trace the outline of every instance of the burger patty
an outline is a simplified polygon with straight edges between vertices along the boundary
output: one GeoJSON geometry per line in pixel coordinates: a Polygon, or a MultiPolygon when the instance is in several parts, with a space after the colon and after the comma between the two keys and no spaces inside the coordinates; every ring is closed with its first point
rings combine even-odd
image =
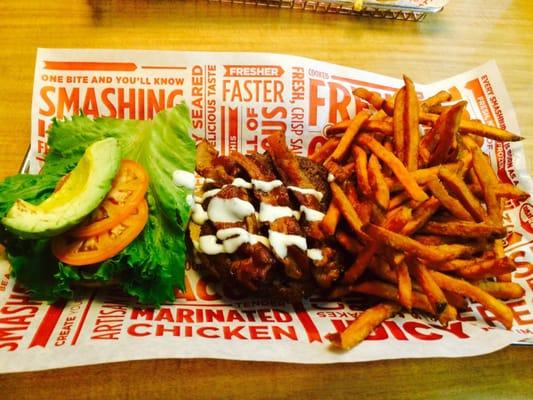
{"type": "Polygon", "coordinates": [[[197,194],[188,236],[194,250],[191,258],[196,269],[205,276],[250,294],[271,298],[294,300],[327,290],[340,278],[344,268],[342,251],[333,241],[326,239],[320,229],[320,219],[326,211],[331,198],[326,169],[307,158],[295,156],[284,147],[274,155],[272,151],[261,154],[220,156],[207,142],[201,142],[198,147],[198,162],[197,173],[205,179],[197,194]],[[296,186],[294,181],[305,182],[305,187],[296,186]],[[283,162],[276,162],[281,157],[283,162]]]}

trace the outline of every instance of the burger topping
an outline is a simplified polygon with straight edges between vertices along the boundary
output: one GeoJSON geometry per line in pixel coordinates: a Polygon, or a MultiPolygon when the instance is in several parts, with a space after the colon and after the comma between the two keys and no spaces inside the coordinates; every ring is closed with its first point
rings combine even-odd
{"type": "Polygon", "coordinates": [[[325,214],[317,210],[302,205],[301,207],[300,205],[300,213],[304,214],[305,216],[306,221],[313,222],[320,222],[324,218],[325,214]]]}
{"type": "Polygon", "coordinates": [[[323,259],[323,257],[324,257],[321,249],[314,248],[312,249],[308,249],[306,252],[307,256],[311,259],[315,261],[319,261],[323,259]]]}
{"type": "Polygon", "coordinates": [[[256,179],[252,179],[252,182],[254,189],[259,190],[266,193],[270,192],[274,189],[283,185],[282,181],[280,180],[264,181],[256,179]]]}
{"type": "Polygon", "coordinates": [[[216,188],[218,189],[213,189],[205,192],[202,196],[198,197],[198,195],[195,199],[198,203],[202,203],[208,198],[212,197],[216,195],[220,192],[221,189],[216,188]]]}
{"type": "MultiPolygon", "coordinates": [[[[203,166],[196,171],[207,178],[212,176],[215,181],[198,187],[192,221],[200,227],[195,228],[196,236],[191,235],[198,259],[197,266],[221,280],[233,280],[254,291],[277,287],[282,288],[300,293],[313,285],[328,286],[332,281],[323,279],[319,275],[340,268],[335,250],[331,249],[320,228],[320,223],[325,216],[322,201],[328,193],[325,170],[314,163],[308,165],[305,159],[296,157],[284,147],[281,139],[278,143],[270,144],[268,153],[247,155],[233,153],[228,156],[220,156],[203,141],[196,147],[203,166]]],[[[339,272],[327,275],[339,276],[339,272]]]]}
{"type": "MultiPolygon", "coordinates": [[[[234,178],[231,184],[226,184],[219,188],[208,190],[201,195],[195,197],[196,201],[192,211],[192,221],[201,226],[208,221],[218,224],[223,223],[235,223],[242,222],[245,218],[253,215],[257,216],[260,222],[271,223],[284,218],[294,218],[298,221],[303,214],[307,222],[320,222],[324,217],[324,213],[301,204],[299,212],[288,206],[276,205],[262,201],[259,206],[259,212],[256,212],[252,203],[238,197],[226,198],[218,197],[219,193],[224,189],[230,186],[246,189],[253,188],[264,193],[268,193],[284,184],[279,180],[273,180],[269,181],[254,179],[249,182],[242,178],[234,178]],[[206,199],[210,199],[206,212],[202,204],[206,199]]],[[[252,234],[240,227],[218,229],[216,235],[203,235],[199,238],[197,250],[208,255],[225,254],[235,253],[241,245],[246,243],[255,244],[259,242],[272,249],[275,255],[281,258],[287,258],[287,248],[294,245],[305,252],[308,258],[318,261],[323,258],[322,251],[318,249],[307,249],[307,242],[304,235],[280,232],[275,229],[269,229],[269,238],[259,235],[252,234]]],[[[310,195],[319,200],[323,199],[323,194],[315,189],[290,186],[286,188],[305,195],[310,195]]],[[[271,197],[268,201],[274,201],[271,197]]]]}
{"type": "Polygon", "coordinates": [[[195,188],[195,183],[196,179],[194,174],[188,171],[180,170],[175,170],[173,173],[173,180],[174,184],[178,186],[182,186],[192,190],[195,188]]]}
{"type": "Polygon", "coordinates": [[[232,181],[231,185],[233,186],[240,187],[246,189],[250,189],[253,187],[252,183],[248,182],[245,180],[241,178],[236,178],[232,181]]]}
{"type": "Polygon", "coordinates": [[[69,235],[68,232],[62,235],[54,237],[51,242],[51,246],[52,252],[58,259],[66,264],[74,266],[86,266],[101,262],[113,257],[121,251],[133,241],[140,233],[143,229],[148,219],[148,207],[146,202],[143,198],[137,206],[136,212],[131,215],[114,227],[107,231],[98,235],[87,238],[79,238],[69,235]]]}
{"type": "Polygon", "coordinates": [[[203,225],[209,218],[208,214],[204,209],[200,203],[195,203],[192,207],[192,213],[191,217],[194,223],[198,224],[199,225],[203,225]]]}
{"type": "Polygon", "coordinates": [[[230,228],[219,230],[216,235],[204,235],[199,237],[199,250],[204,253],[209,255],[213,255],[225,253],[230,254],[235,253],[240,246],[246,243],[252,244],[261,243],[265,244],[267,247],[269,244],[269,240],[263,236],[251,234],[243,228],[233,227],[235,228],[230,228]],[[222,242],[218,244],[217,239],[222,242]]]}
{"type": "MultiPolygon", "coordinates": [[[[112,182],[111,189],[97,208],[92,212],[88,218],[79,225],[69,231],[69,235],[80,238],[86,238],[98,235],[110,230],[131,215],[136,212],[138,204],[144,198],[148,188],[149,178],[145,169],[137,162],[130,160],[122,160],[117,174],[112,182]]],[[[68,180],[70,175],[66,175],[68,180]]]]}
{"type": "Polygon", "coordinates": [[[260,222],[272,222],[280,218],[285,217],[290,217],[294,216],[295,211],[289,207],[285,206],[279,206],[268,204],[263,202],[260,204],[259,219],[260,222]]]}
{"type": "MultiPolygon", "coordinates": [[[[51,242],[52,253],[61,261],[72,266],[85,266],[94,264],[111,258],[120,252],[140,234],[148,220],[148,206],[145,199],[145,195],[148,188],[148,175],[142,165],[132,160],[122,160],[117,174],[113,180],[111,188],[104,199],[94,212],[89,216],[85,222],[62,234],[53,238],[51,242]]],[[[66,184],[70,178],[67,178],[66,184]]]]}
{"type": "Polygon", "coordinates": [[[310,195],[314,196],[319,202],[322,201],[323,197],[323,193],[320,192],[312,188],[302,188],[295,186],[288,186],[287,188],[293,191],[301,193],[301,194],[310,195]]]}
{"type": "Polygon", "coordinates": [[[283,258],[287,257],[287,248],[290,246],[295,246],[299,248],[304,251],[308,250],[307,249],[307,245],[306,238],[302,236],[298,235],[292,235],[274,231],[269,229],[269,238],[270,244],[274,252],[278,257],[283,258]]]}
{"type": "Polygon", "coordinates": [[[242,221],[246,217],[255,213],[255,210],[253,206],[250,202],[243,200],[237,197],[227,199],[218,197],[215,197],[210,200],[207,211],[208,216],[210,220],[216,223],[222,223],[227,222],[229,223],[242,221]]]}

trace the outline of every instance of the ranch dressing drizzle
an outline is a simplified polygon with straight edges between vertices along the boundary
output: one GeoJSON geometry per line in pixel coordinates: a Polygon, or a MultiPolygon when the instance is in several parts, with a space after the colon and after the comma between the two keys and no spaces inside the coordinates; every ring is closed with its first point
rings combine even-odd
{"type": "Polygon", "coordinates": [[[196,186],[200,187],[205,183],[213,183],[216,181],[213,179],[209,178],[205,178],[199,175],[196,175],[195,177],[196,181],[196,183],[195,181],[196,186]]]}
{"type": "Polygon", "coordinates": [[[191,217],[194,223],[198,224],[199,225],[203,225],[209,218],[208,214],[204,209],[201,204],[197,203],[195,203],[192,207],[192,213],[191,217]]]}
{"type": "Polygon", "coordinates": [[[225,252],[224,245],[217,243],[217,239],[215,235],[205,235],[199,237],[199,247],[200,251],[208,255],[214,255],[219,254],[225,252]]]}
{"type": "Polygon", "coordinates": [[[259,220],[261,222],[272,222],[280,218],[285,217],[293,217],[293,211],[290,207],[282,206],[278,206],[272,205],[265,203],[260,203],[259,220]]]}
{"type": "MultiPolygon", "coordinates": [[[[287,257],[289,246],[295,246],[306,252],[307,256],[314,261],[322,260],[323,256],[321,249],[308,249],[305,236],[286,234],[272,230],[268,230],[268,238],[250,233],[245,229],[236,227],[219,230],[215,235],[202,235],[194,245],[197,250],[208,255],[214,255],[224,253],[233,254],[241,245],[246,243],[255,244],[259,242],[270,248],[278,257],[283,258],[287,257]]],[[[218,223],[230,223],[239,222],[249,215],[256,214],[254,207],[250,202],[238,198],[224,199],[215,196],[220,192],[222,188],[216,188],[194,197],[195,203],[192,207],[192,220],[201,226],[208,220],[218,223]],[[209,203],[207,213],[201,205],[206,199],[214,197],[209,203]]],[[[299,220],[303,214],[308,222],[322,221],[325,215],[321,212],[302,205],[298,211],[286,206],[278,206],[260,202],[260,209],[258,215],[260,222],[272,222],[279,218],[288,217],[294,217],[299,220]]],[[[249,182],[241,178],[235,178],[230,185],[246,189],[252,189],[268,192],[284,184],[279,180],[265,181],[253,179],[249,182]]],[[[307,195],[312,195],[320,202],[324,194],[312,188],[301,188],[294,186],[288,186],[288,189],[307,195]]],[[[210,179],[201,178],[199,182],[214,182],[210,179]]]]}
{"type": "Polygon", "coordinates": [[[244,229],[237,227],[236,227],[219,230],[216,235],[208,235],[200,236],[199,241],[199,249],[206,254],[213,255],[223,253],[231,254],[237,251],[237,250],[241,245],[246,243],[255,244],[260,242],[268,246],[269,242],[267,238],[259,235],[251,234],[244,229]],[[222,241],[222,243],[217,243],[217,239],[222,241]]]}
{"type": "Polygon", "coordinates": [[[194,174],[190,172],[182,170],[175,170],[172,175],[173,181],[176,186],[181,186],[192,190],[196,187],[195,186],[196,179],[194,174]]]}
{"type": "Polygon", "coordinates": [[[322,221],[325,215],[325,214],[317,210],[312,209],[302,205],[300,208],[300,212],[305,215],[305,217],[306,221],[313,222],[318,221],[322,221]]]}
{"type": "Polygon", "coordinates": [[[272,249],[276,255],[283,259],[287,256],[287,250],[288,246],[294,245],[304,251],[308,250],[307,249],[307,245],[305,237],[298,235],[294,235],[286,234],[270,230],[268,231],[269,239],[272,249]]]}
{"type": "Polygon", "coordinates": [[[222,223],[226,222],[230,223],[235,222],[240,222],[246,217],[255,213],[255,210],[252,204],[239,198],[224,199],[216,197],[209,202],[207,213],[210,220],[216,223],[222,223]]]}
{"type": "Polygon", "coordinates": [[[309,258],[314,261],[318,261],[322,260],[323,256],[322,251],[319,249],[317,248],[307,249],[306,253],[309,258]]]}
{"type": "Polygon", "coordinates": [[[264,244],[267,246],[270,244],[267,238],[263,236],[252,234],[242,228],[237,227],[233,227],[217,231],[216,237],[223,241],[226,252],[231,253],[235,252],[242,244],[246,243],[255,244],[259,242],[264,244]]]}
{"type": "Polygon", "coordinates": [[[238,187],[247,189],[251,189],[253,187],[252,183],[248,182],[245,180],[241,178],[236,178],[232,181],[231,185],[238,187]]]}
{"type": "Polygon", "coordinates": [[[305,195],[311,195],[315,197],[318,201],[321,201],[323,197],[322,193],[314,189],[310,188],[300,188],[296,186],[287,186],[287,188],[293,191],[301,193],[305,195]]]}
{"type": "Polygon", "coordinates": [[[269,192],[273,190],[273,189],[282,185],[283,184],[281,180],[265,181],[260,180],[252,179],[252,184],[255,189],[265,192],[269,192]]]}
{"type": "MultiPolygon", "coordinates": [[[[251,183],[241,178],[236,178],[232,181],[231,185],[242,188],[246,189],[250,189],[254,188],[261,191],[265,192],[269,192],[275,188],[281,186],[282,182],[279,180],[268,181],[264,181],[252,179],[251,183]]],[[[206,199],[213,196],[217,194],[220,190],[229,185],[225,184],[220,188],[212,189],[204,193],[200,196],[195,196],[195,201],[201,203],[206,199]]],[[[213,179],[200,177],[199,179],[200,185],[206,182],[206,183],[215,181],[213,179]]]]}
{"type": "Polygon", "coordinates": [[[220,192],[222,190],[218,188],[214,189],[212,189],[203,193],[201,196],[195,196],[195,201],[199,203],[203,203],[206,199],[214,196],[220,192]]]}

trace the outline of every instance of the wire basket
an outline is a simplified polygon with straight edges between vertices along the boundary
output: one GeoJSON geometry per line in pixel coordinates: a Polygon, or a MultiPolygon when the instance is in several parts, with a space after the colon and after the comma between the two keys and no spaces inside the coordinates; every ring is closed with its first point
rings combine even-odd
{"type": "Polygon", "coordinates": [[[426,1],[424,2],[412,0],[386,2],[382,1],[368,1],[324,0],[320,1],[308,0],[208,0],[213,2],[239,4],[278,8],[286,8],[325,13],[354,15],[377,18],[411,21],[420,21],[424,19],[427,14],[431,14],[439,12],[444,8],[445,1],[426,1]]]}

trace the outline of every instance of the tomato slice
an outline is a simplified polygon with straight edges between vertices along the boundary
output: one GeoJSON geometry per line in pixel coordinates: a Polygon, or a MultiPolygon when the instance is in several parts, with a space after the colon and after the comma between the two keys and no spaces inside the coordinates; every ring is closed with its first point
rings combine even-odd
{"type": "Polygon", "coordinates": [[[137,206],[143,198],[148,188],[148,175],[144,168],[137,162],[130,160],[123,160],[116,176],[113,181],[111,189],[105,198],[95,211],[83,222],[68,233],[72,236],[79,238],[89,238],[103,233],[113,228],[135,212],[137,206]]]}
{"type": "Polygon", "coordinates": [[[116,255],[131,243],[142,231],[148,219],[148,204],[143,198],[132,214],[117,225],[109,230],[99,235],[86,238],[80,238],[74,237],[68,232],[52,239],[51,245],[52,253],[61,261],[72,266],[85,266],[101,262],[110,258],[116,255]]]}

